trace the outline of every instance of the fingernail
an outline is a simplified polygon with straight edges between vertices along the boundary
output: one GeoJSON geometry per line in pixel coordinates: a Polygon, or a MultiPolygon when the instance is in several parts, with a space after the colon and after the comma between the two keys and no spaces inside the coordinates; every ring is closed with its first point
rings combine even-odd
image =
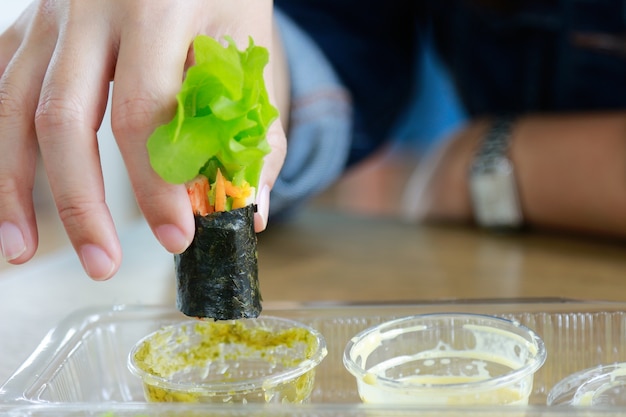
{"type": "Polygon", "coordinates": [[[3,257],[7,262],[15,259],[22,255],[27,250],[23,236],[19,228],[12,223],[5,222],[0,225],[0,248],[3,257]]]}
{"type": "Polygon", "coordinates": [[[98,246],[91,244],[85,244],[80,249],[80,259],[87,274],[92,278],[98,280],[107,279],[112,275],[115,268],[115,265],[106,252],[98,246]]]}
{"type": "Polygon", "coordinates": [[[181,253],[189,246],[190,242],[182,231],[177,227],[170,224],[162,225],[155,228],[155,234],[162,246],[172,253],[181,253]]]}
{"type": "Polygon", "coordinates": [[[257,213],[261,221],[261,227],[258,231],[266,229],[268,218],[267,220],[269,209],[270,189],[268,185],[264,185],[262,188],[260,193],[257,199],[257,213]]]}

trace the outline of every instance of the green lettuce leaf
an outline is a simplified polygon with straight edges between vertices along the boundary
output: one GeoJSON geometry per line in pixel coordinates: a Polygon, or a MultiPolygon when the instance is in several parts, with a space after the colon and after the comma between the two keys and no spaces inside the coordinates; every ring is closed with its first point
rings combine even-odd
{"type": "Polygon", "coordinates": [[[257,190],[264,157],[270,150],[266,137],[269,126],[278,117],[278,110],[270,103],[262,72],[270,59],[267,49],[255,45],[251,37],[247,49],[239,51],[231,37],[225,37],[228,44],[224,46],[214,39],[203,35],[194,38],[193,46],[196,63],[188,69],[180,91],[177,95],[177,112],[170,122],[157,128],[148,139],[147,147],[152,167],[167,182],[179,184],[189,181],[202,172],[212,183],[215,179],[215,173],[218,167],[227,179],[239,181],[244,180],[257,190]]]}

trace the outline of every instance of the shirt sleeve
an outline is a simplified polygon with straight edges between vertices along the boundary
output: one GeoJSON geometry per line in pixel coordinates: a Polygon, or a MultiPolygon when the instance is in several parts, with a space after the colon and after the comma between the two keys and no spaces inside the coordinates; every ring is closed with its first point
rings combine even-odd
{"type": "Polygon", "coordinates": [[[270,218],[283,217],[337,180],[346,166],[350,148],[352,132],[352,102],[350,94],[340,81],[328,60],[308,35],[297,26],[289,17],[275,9],[275,14],[285,50],[291,78],[291,103],[289,127],[287,134],[287,154],[283,167],[271,193],[270,218]]]}

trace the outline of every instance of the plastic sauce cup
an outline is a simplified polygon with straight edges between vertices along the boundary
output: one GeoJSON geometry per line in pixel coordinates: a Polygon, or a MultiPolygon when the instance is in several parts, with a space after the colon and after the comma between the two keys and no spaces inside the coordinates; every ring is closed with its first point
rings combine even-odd
{"type": "Polygon", "coordinates": [[[547,398],[547,405],[552,406],[560,405],[579,406],[626,406],[626,363],[621,362],[611,364],[599,365],[595,367],[583,370],[568,376],[557,383],[550,391],[547,398]]]}
{"type": "Polygon", "coordinates": [[[226,321],[187,321],[164,327],[140,340],[132,349],[128,358],[128,366],[131,372],[142,379],[146,399],[151,402],[200,402],[223,403],[273,402],[302,403],[308,401],[314,384],[315,368],[328,353],[324,337],[314,329],[296,321],[274,317],[261,318],[226,321]]]}
{"type": "Polygon", "coordinates": [[[534,374],[545,363],[546,351],[542,339],[531,330],[517,322],[493,316],[474,314],[438,313],[406,317],[386,322],[363,331],[351,339],[346,346],[343,359],[345,367],[356,379],[359,394],[363,402],[381,404],[453,405],[526,405],[532,390],[534,374]]]}

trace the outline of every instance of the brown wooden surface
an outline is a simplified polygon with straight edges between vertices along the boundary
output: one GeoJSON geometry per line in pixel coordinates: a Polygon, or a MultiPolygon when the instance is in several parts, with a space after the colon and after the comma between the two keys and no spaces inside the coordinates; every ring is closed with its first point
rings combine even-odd
{"type": "Polygon", "coordinates": [[[626,253],[624,244],[583,238],[527,233],[516,235],[496,235],[473,228],[411,225],[393,218],[349,214],[342,212],[316,209],[305,211],[287,223],[274,225],[259,236],[259,272],[263,298],[268,301],[375,301],[483,298],[559,297],[590,300],[626,300],[626,253]]]}

